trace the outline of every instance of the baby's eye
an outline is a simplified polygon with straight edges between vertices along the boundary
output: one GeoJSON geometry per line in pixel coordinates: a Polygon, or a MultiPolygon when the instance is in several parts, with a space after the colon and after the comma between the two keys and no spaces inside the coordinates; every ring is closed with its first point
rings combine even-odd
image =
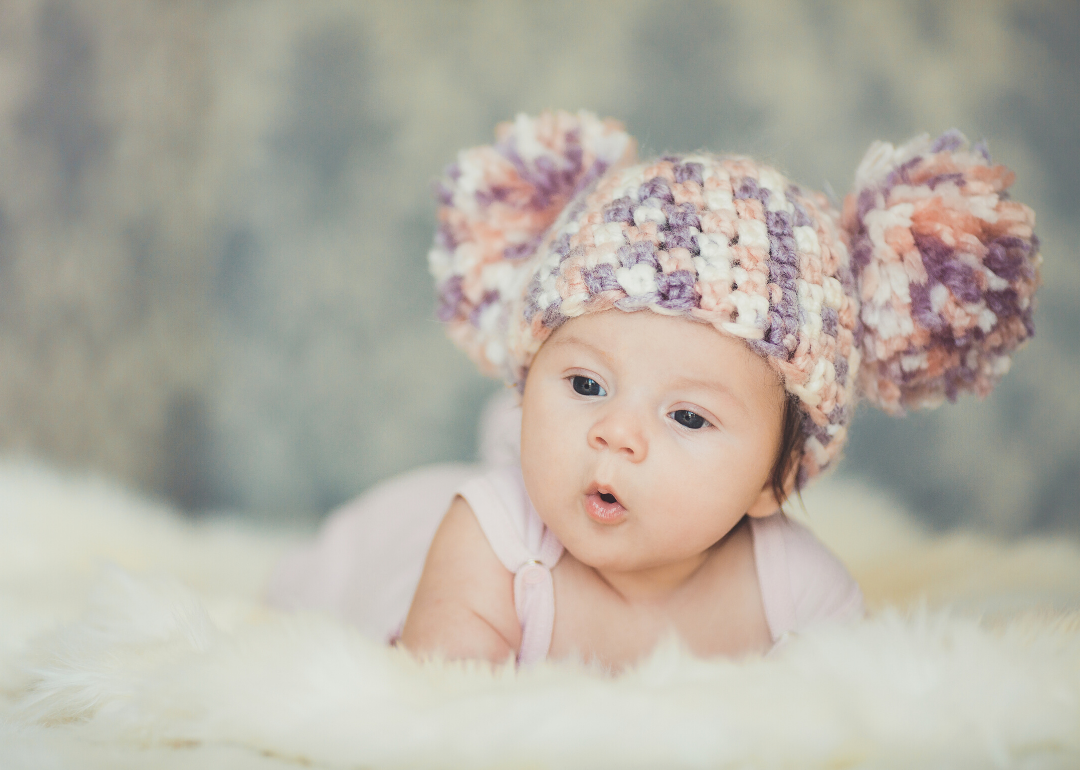
{"type": "Polygon", "coordinates": [[[584,376],[576,375],[571,378],[573,387],[578,394],[586,396],[602,396],[606,395],[606,391],[594,380],[584,376]]]}
{"type": "Polygon", "coordinates": [[[681,425],[691,429],[700,429],[711,424],[700,415],[690,410],[674,410],[669,416],[681,425]]]}

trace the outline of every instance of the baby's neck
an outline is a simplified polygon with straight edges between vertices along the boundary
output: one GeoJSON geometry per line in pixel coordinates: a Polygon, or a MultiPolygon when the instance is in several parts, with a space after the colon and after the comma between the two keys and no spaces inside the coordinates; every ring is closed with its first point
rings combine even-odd
{"type": "Polygon", "coordinates": [[[664,604],[676,598],[685,591],[692,591],[696,582],[703,578],[707,579],[708,566],[715,560],[722,557],[724,546],[730,538],[730,534],[705,551],[677,562],[627,572],[590,568],[613,592],[617,597],[628,604],[649,605],[664,604]]]}
{"type": "Polygon", "coordinates": [[[630,572],[623,572],[594,569],[599,578],[617,595],[628,604],[650,604],[663,603],[690,583],[708,559],[708,551],[680,563],[630,572]]]}
{"type": "Polygon", "coordinates": [[[696,570],[688,560],[679,572],[619,574],[603,573],[578,561],[568,551],[554,569],[556,614],[551,651],[553,657],[576,656],[598,660],[617,669],[642,658],[666,635],[674,633],[698,655],[737,655],[769,648],[772,638],[764,612],[754,563],[752,537],[748,526],[741,524],[697,560],[696,570]]]}

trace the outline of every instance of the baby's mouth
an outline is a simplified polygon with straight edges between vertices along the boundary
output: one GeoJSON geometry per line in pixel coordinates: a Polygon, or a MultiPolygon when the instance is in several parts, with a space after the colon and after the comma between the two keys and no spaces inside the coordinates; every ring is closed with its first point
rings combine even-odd
{"type": "Polygon", "coordinates": [[[591,518],[601,524],[617,524],[626,519],[627,511],[623,505],[613,493],[596,489],[586,495],[586,511],[591,518]]]}

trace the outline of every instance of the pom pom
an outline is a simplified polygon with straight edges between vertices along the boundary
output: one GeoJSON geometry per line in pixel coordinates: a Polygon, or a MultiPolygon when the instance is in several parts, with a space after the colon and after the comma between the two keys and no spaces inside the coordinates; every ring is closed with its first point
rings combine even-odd
{"type": "Polygon", "coordinates": [[[966,138],[954,129],[933,141],[925,134],[900,147],[878,142],[871,147],[857,171],[854,192],[844,201],[843,224],[850,236],[852,270],[862,302],[857,339],[861,339],[862,364],[859,385],[864,395],[891,414],[902,414],[906,408],[932,407],[965,391],[986,395],[1010,366],[1010,353],[1033,334],[1033,295],[1040,282],[1038,242],[1033,233],[1034,213],[1029,207],[1011,200],[1006,192],[1015,175],[1003,165],[992,165],[984,144],[970,146],[966,138]]]}
{"type": "Polygon", "coordinates": [[[530,278],[522,268],[543,241],[546,233],[570,200],[602,176],[610,167],[634,160],[636,144],[616,120],[601,121],[592,113],[545,112],[534,118],[520,113],[514,122],[500,124],[496,129],[496,144],[462,151],[437,186],[439,228],[428,261],[439,290],[438,317],[447,324],[450,335],[488,375],[502,372],[506,362],[507,303],[501,299],[522,295],[521,282],[530,278]]]}

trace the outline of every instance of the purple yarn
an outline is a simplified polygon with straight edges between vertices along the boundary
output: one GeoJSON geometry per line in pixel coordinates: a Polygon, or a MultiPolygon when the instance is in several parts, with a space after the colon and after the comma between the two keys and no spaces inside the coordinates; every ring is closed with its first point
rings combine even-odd
{"type": "Polygon", "coordinates": [[[436,314],[440,321],[449,322],[455,318],[459,305],[465,300],[462,288],[463,278],[459,275],[453,275],[441,284],[438,291],[438,300],[436,314]]]}
{"type": "Polygon", "coordinates": [[[588,174],[582,175],[583,150],[580,145],[580,138],[575,131],[567,133],[563,156],[570,163],[564,168],[559,168],[549,156],[544,155],[537,158],[531,166],[524,161],[518,152],[512,140],[506,144],[498,146],[499,151],[516,169],[521,179],[533,187],[534,191],[530,206],[539,209],[546,208],[556,196],[571,194],[585,184],[594,180],[607,167],[603,164],[594,164],[588,174]]]}
{"type": "Polygon", "coordinates": [[[573,199],[561,215],[565,221],[574,221],[586,207],[586,196],[580,195],[573,199]]]}
{"type": "Polygon", "coordinates": [[[934,280],[947,286],[956,298],[963,302],[977,302],[982,296],[972,268],[954,258],[954,249],[933,236],[914,234],[914,240],[922,256],[924,265],[928,273],[934,280]]]}
{"type": "Polygon", "coordinates": [[[576,194],[592,185],[597,180],[608,170],[608,164],[598,159],[596,159],[590,169],[581,175],[573,189],[573,194],[576,194]]]}
{"type": "Polygon", "coordinates": [[[560,261],[566,258],[570,251],[570,244],[571,236],[564,233],[557,238],[552,245],[552,251],[560,256],[560,261]]]}
{"type": "Polygon", "coordinates": [[[544,205],[560,190],[567,186],[567,173],[560,170],[549,156],[543,155],[535,159],[533,164],[535,171],[522,176],[526,181],[531,182],[540,194],[544,205]]]}
{"type": "Polygon", "coordinates": [[[660,271],[661,267],[655,253],[655,245],[648,241],[639,241],[635,243],[620,247],[617,253],[621,266],[629,268],[635,265],[645,263],[653,267],[655,271],[660,271]]]}
{"type": "Polygon", "coordinates": [[[765,335],[764,339],[771,344],[780,348],[784,348],[784,341],[787,334],[786,321],[784,317],[774,310],[770,312],[768,317],[769,327],[765,335]]]}
{"type": "Polygon", "coordinates": [[[557,298],[552,304],[548,306],[544,312],[542,324],[546,327],[553,330],[562,325],[568,319],[560,312],[561,300],[557,298]]]}
{"type": "Polygon", "coordinates": [[[794,225],[800,227],[809,226],[813,226],[813,222],[810,218],[804,206],[797,202],[793,202],[793,206],[795,210],[795,214],[794,225]]]}
{"type": "Polygon", "coordinates": [[[1028,339],[1035,336],[1035,328],[1033,318],[1033,311],[1030,305],[1022,314],[1021,319],[1025,327],[1028,339]]]}
{"type": "Polygon", "coordinates": [[[524,178],[530,172],[524,160],[517,151],[512,139],[509,143],[496,145],[496,149],[512,164],[517,172],[524,178]]]}
{"type": "Polygon", "coordinates": [[[804,226],[813,226],[814,224],[801,200],[802,196],[801,189],[795,185],[789,185],[786,191],[786,196],[793,206],[794,212],[793,226],[797,227],[804,226]]]}
{"type": "Polygon", "coordinates": [[[485,208],[497,201],[503,201],[508,197],[509,191],[505,188],[497,186],[487,190],[478,190],[475,194],[475,198],[480,205],[485,208]]]}
{"type": "Polygon", "coordinates": [[[538,302],[538,298],[542,292],[540,272],[537,272],[531,280],[526,293],[525,304],[523,315],[526,321],[531,323],[536,314],[541,310],[538,302]]]}
{"type": "Polygon", "coordinates": [[[923,327],[935,333],[940,333],[949,325],[940,314],[933,311],[929,294],[930,288],[927,284],[911,283],[909,287],[913,319],[923,327]]]}
{"type": "Polygon", "coordinates": [[[777,314],[778,319],[774,325],[774,328],[779,335],[778,340],[782,340],[786,349],[790,348],[789,352],[793,350],[797,345],[798,336],[800,329],[800,313],[785,314],[778,309],[777,314]]]}
{"type": "Polygon", "coordinates": [[[773,311],[770,315],[771,326],[767,338],[770,344],[780,348],[782,358],[787,359],[792,351],[783,342],[789,339],[796,339],[799,333],[801,308],[798,301],[797,288],[797,278],[799,274],[799,263],[795,240],[793,236],[791,215],[784,211],[766,211],[766,221],[770,242],[770,255],[768,262],[770,281],[781,288],[781,301],[773,306],[773,311]]]}
{"type": "MultiPolygon", "coordinates": [[[[579,246],[571,249],[561,256],[559,262],[560,265],[568,259],[575,257],[581,256],[586,252],[583,246],[579,246]]],[[[552,271],[553,275],[558,272],[557,269],[552,271]]]]}
{"type": "Polygon", "coordinates": [[[563,154],[571,163],[571,167],[576,170],[580,170],[582,166],[584,154],[581,144],[581,137],[579,129],[575,128],[567,132],[565,136],[564,150],[563,154]]]}
{"type": "MultiPolygon", "coordinates": [[[[975,379],[975,372],[968,370],[964,367],[959,367],[943,373],[945,381],[945,394],[950,403],[955,403],[962,388],[966,389],[975,379]]],[[[966,357],[961,353],[961,361],[966,357]]]]}
{"type": "Polygon", "coordinates": [[[757,340],[748,340],[747,342],[751,349],[760,355],[767,357],[773,357],[781,359],[788,359],[789,353],[783,345],[771,342],[768,338],[757,340]]]}
{"type": "Polygon", "coordinates": [[[774,357],[783,360],[789,360],[791,354],[797,345],[798,322],[796,318],[784,314],[781,309],[774,306],[769,312],[766,323],[765,335],[762,339],[748,341],[752,348],[760,354],[774,357]]]}
{"type": "Polygon", "coordinates": [[[734,199],[752,199],[757,197],[758,187],[756,180],[752,178],[746,177],[734,191],[734,199]]]}
{"type": "Polygon", "coordinates": [[[798,257],[795,240],[792,233],[791,218],[787,212],[778,211],[774,212],[766,212],[766,221],[770,242],[770,257],[768,262],[771,279],[783,288],[795,289],[795,280],[798,274],[798,257]]]}
{"type": "Polygon", "coordinates": [[[963,173],[949,173],[937,175],[929,179],[926,183],[933,191],[937,185],[949,182],[955,183],[958,187],[962,187],[966,185],[966,180],[963,173]]]}
{"type": "Polygon", "coordinates": [[[692,203],[686,203],[678,204],[664,203],[661,208],[667,219],[667,224],[671,229],[692,227],[700,231],[701,225],[700,220],[692,203]]]}
{"type": "Polygon", "coordinates": [[[807,416],[803,419],[803,428],[804,434],[808,437],[813,436],[824,446],[831,442],[831,437],[824,426],[820,426],[807,416]]]}
{"type": "Polygon", "coordinates": [[[674,197],[667,180],[662,177],[657,176],[643,183],[639,188],[638,194],[640,202],[650,198],[655,198],[663,202],[674,202],[674,197]]]}
{"type": "Polygon", "coordinates": [[[603,219],[605,223],[617,222],[633,224],[633,210],[636,206],[635,202],[628,197],[622,197],[613,201],[604,208],[603,213],[603,219]]]}
{"type": "Polygon", "coordinates": [[[434,186],[434,195],[438,203],[443,206],[450,206],[453,201],[453,191],[443,182],[437,182],[434,186]]]}
{"type": "Polygon", "coordinates": [[[833,307],[823,307],[821,312],[822,324],[822,328],[824,333],[834,337],[837,336],[838,322],[839,322],[838,313],[833,307]]]}
{"type": "Polygon", "coordinates": [[[972,151],[978,153],[985,159],[988,164],[992,163],[991,157],[987,143],[984,139],[979,139],[972,147],[972,151]]]}
{"type": "MultiPolygon", "coordinates": [[[[885,188],[885,192],[902,183],[902,184],[911,185],[911,178],[909,172],[923,162],[923,156],[919,155],[912,158],[905,162],[889,173],[886,179],[885,188]]],[[[862,217],[865,212],[860,211],[859,217],[861,222],[862,217]]]]}
{"type": "Polygon", "coordinates": [[[543,233],[540,233],[524,243],[507,246],[504,250],[503,254],[505,258],[511,261],[522,260],[532,255],[543,239],[543,233]]]}
{"type": "Polygon", "coordinates": [[[608,264],[601,264],[592,269],[584,269],[581,273],[583,279],[591,295],[596,295],[606,291],[619,290],[621,287],[615,276],[615,268],[608,264]]]}
{"type": "Polygon", "coordinates": [[[920,252],[925,267],[930,275],[935,278],[944,272],[944,267],[952,258],[954,254],[954,249],[934,236],[912,233],[915,243],[920,252]]]}
{"type": "Polygon", "coordinates": [[[703,164],[696,162],[688,162],[675,165],[674,170],[675,181],[678,183],[683,183],[687,181],[693,181],[700,185],[704,186],[703,177],[703,164]]]}
{"type": "Polygon", "coordinates": [[[857,317],[855,328],[853,332],[853,341],[856,346],[861,347],[864,341],[866,331],[863,323],[860,317],[857,317]]]}
{"type": "Polygon", "coordinates": [[[791,276],[792,280],[798,275],[798,258],[794,238],[790,236],[782,236],[770,235],[770,256],[769,263],[771,273],[777,276],[791,276]],[[781,267],[790,269],[785,271],[781,267]]]}
{"type": "Polygon", "coordinates": [[[664,246],[667,249],[679,247],[688,249],[692,254],[700,254],[700,248],[696,240],[693,236],[695,231],[688,227],[677,227],[666,230],[660,232],[660,236],[664,246]]]}
{"type": "Polygon", "coordinates": [[[1015,281],[1022,277],[1026,277],[1030,269],[1028,265],[1028,254],[1032,247],[1016,236],[1005,236],[997,238],[989,245],[987,254],[984,260],[984,264],[997,275],[1009,281],[1015,281]]]}
{"type": "Polygon", "coordinates": [[[793,236],[789,234],[770,234],[770,253],[776,260],[784,263],[793,265],[797,264],[797,245],[793,236]]]}
{"type": "Polygon", "coordinates": [[[479,328],[481,313],[490,305],[500,300],[500,296],[499,292],[494,290],[485,293],[478,304],[474,307],[469,316],[470,323],[475,327],[479,328]]]}
{"type": "Polygon", "coordinates": [[[750,177],[745,177],[734,194],[734,199],[757,199],[765,206],[767,206],[770,198],[770,191],[766,188],[760,188],[756,180],[750,177]]]}
{"type": "Polygon", "coordinates": [[[1021,315],[1021,310],[1019,306],[1019,298],[1017,293],[1012,287],[999,292],[992,291],[985,293],[985,300],[987,307],[1000,319],[1021,315]]]}
{"type": "Polygon", "coordinates": [[[792,235],[792,220],[791,216],[787,211],[767,211],[765,215],[767,229],[770,234],[778,235],[792,235]]]}
{"type": "Polygon", "coordinates": [[[555,180],[536,170],[541,168],[538,158],[537,168],[530,168],[517,152],[513,145],[500,148],[502,153],[515,168],[520,178],[533,188],[533,194],[528,206],[536,208],[544,208],[549,204],[551,194],[555,192],[555,180]]]}
{"type": "Polygon", "coordinates": [[[959,130],[952,128],[943,133],[931,144],[930,152],[937,153],[945,151],[951,152],[960,148],[964,143],[964,136],[959,130]]]}
{"type": "Polygon", "coordinates": [[[435,242],[438,247],[450,252],[454,250],[458,244],[448,224],[441,222],[437,229],[435,237],[435,242]]]}
{"type": "Polygon", "coordinates": [[[768,262],[770,273],[770,280],[780,286],[785,293],[785,303],[791,298],[785,292],[795,292],[797,289],[798,268],[794,265],[785,263],[777,259],[770,259],[768,262]]]}
{"type": "Polygon", "coordinates": [[[857,200],[857,219],[861,227],[866,214],[877,206],[877,197],[878,191],[866,188],[859,192],[857,200]]]}
{"type": "Polygon", "coordinates": [[[852,253],[853,277],[859,276],[864,268],[869,264],[873,250],[873,246],[869,236],[862,234],[857,236],[853,245],[852,253]]]}
{"type": "Polygon", "coordinates": [[[690,310],[697,306],[698,295],[694,287],[696,279],[693,273],[685,270],[676,270],[669,273],[661,273],[656,278],[660,300],[657,304],[664,308],[676,310],[690,310]]]}
{"type": "Polygon", "coordinates": [[[841,386],[846,385],[848,373],[849,373],[849,364],[848,359],[842,356],[838,356],[834,362],[834,369],[837,383],[841,386]]]}

